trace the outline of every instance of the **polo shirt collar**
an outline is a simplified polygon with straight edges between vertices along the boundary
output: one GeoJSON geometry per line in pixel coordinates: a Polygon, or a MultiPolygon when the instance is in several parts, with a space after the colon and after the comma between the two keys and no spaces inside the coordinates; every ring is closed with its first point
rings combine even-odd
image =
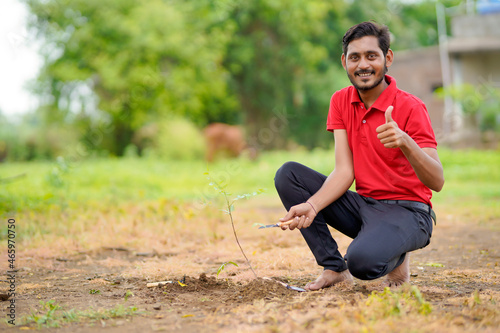
{"type": "MultiPolygon", "coordinates": [[[[391,105],[392,105],[394,100],[396,96],[397,90],[396,80],[392,77],[388,75],[385,75],[386,82],[388,82],[388,86],[377,99],[370,109],[376,109],[384,112],[391,105]]],[[[351,103],[362,103],[362,102],[356,89],[353,86],[351,98],[351,103]]]]}

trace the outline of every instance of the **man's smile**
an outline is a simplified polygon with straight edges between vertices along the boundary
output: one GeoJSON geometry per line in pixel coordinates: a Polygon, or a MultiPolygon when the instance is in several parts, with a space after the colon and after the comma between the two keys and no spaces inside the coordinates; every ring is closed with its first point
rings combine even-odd
{"type": "Polygon", "coordinates": [[[355,73],[355,75],[360,77],[363,78],[367,78],[371,76],[372,74],[376,74],[372,71],[359,71],[355,73]]]}

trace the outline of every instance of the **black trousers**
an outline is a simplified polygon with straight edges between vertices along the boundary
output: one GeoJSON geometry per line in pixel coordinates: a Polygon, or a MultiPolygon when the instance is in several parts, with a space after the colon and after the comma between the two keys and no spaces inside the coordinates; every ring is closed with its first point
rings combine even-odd
{"type": "MultiPolygon", "coordinates": [[[[365,280],[376,279],[389,273],[401,264],[404,260],[406,253],[427,246],[430,242],[433,226],[430,214],[423,211],[394,204],[383,203],[371,198],[362,196],[353,191],[348,191],[337,200],[319,212],[312,224],[307,228],[300,230],[318,264],[326,269],[341,272],[348,269],[354,277],[365,280]],[[329,230],[328,225],[353,239],[344,258],[340,253],[338,247],[329,230]]],[[[293,206],[306,201],[319,190],[325,180],[326,176],[296,162],[286,162],[277,172],[275,178],[275,185],[284,206],[288,210],[293,206]]]]}

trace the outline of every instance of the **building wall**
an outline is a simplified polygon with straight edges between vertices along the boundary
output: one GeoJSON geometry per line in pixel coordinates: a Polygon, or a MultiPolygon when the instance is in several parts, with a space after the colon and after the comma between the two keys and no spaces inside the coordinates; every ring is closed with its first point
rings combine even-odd
{"type": "Polygon", "coordinates": [[[453,82],[457,84],[466,83],[481,85],[488,81],[500,83],[500,64],[498,60],[500,59],[500,13],[480,15],[467,15],[454,17],[451,22],[452,30],[452,37],[449,38],[448,47],[451,62],[453,82]]]}
{"type": "Polygon", "coordinates": [[[499,23],[500,19],[500,13],[493,13],[495,14],[475,15],[469,15],[457,16],[452,19],[451,26],[451,33],[453,37],[474,37],[472,38],[481,37],[500,37],[499,23]]]}
{"type": "Polygon", "coordinates": [[[396,51],[393,64],[389,69],[388,74],[395,78],[399,88],[413,94],[422,100],[426,105],[436,134],[442,133],[444,106],[444,101],[433,94],[435,89],[442,86],[442,80],[441,67],[439,55],[439,47],[433,47],[423,48],[414,50],[396,51]]]}
{"type": "Polygon", "coordinates": [[[494,85],[499,86],[500,84],[500,50],[497,51],[487,52],[467,53],[455,54],[451,56],[453,79],[454,83],[468,83],[476,85],[483,85],[487,82],[494,85]]]}
{"type": "MultiPolygon", "coordinates": [[[[496,14],[456,16],[452,18],[452,35],[448,40],[447,44],[449,55],[452,80],[453,84],[461,84],[465,83],[474,85],[477,97],[486,97],[491,96],[490,87],[500,88],[500,38],[500,14],[496,14]]],[[[483,133],[479,131],[477,118],[465,115],[462,118],[462,124],[455,133],[465,142],[470,146],[480,147],[498,144],[498,137],[489,133],[483,133]]],[[[454,114],[461,114],[460,105],[454,103],[454,114]]]]}
{"type": "MultiPolygon", "coordinates": [[[[395,59],[388,73],[396,79],[398,87],[413,94],[421,99],[427,106],[435,132],[439,141],[455,146],[481,146],[480,134],[477,128],[467,124],[468,120],[462,117],[460,106],[456,103],[452,104],[446,119],[444,119],[445,109],[445,101],[434,94],[435,89],[443,85],[439,47],[420,48],[422,49],[399,51],[395,52],[395,59]],[[448,133],[444,135],[443,128],[445,124],[448,133]]],[[[486,93],[482,90],[485,84],[500,88],[500,14],[490,14],[486,15],[477,15],[457,16],[452,18],[452,36],[448,38],[447,46],[450,63],[451,81],[455,84],[468,83],[478,86],[478,93],[486,93]]]]}

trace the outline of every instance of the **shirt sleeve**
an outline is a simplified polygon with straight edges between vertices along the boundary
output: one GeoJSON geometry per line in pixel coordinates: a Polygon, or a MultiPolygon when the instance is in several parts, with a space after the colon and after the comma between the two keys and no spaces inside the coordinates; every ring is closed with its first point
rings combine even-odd
{"type": "Polygon", "coordinates": [[[345,123],[342,117],[342,114],[339,107],[341,104],[339,92],[335,92],[331,98],[330,102],[329,111],[327,119],[327,123],[326,123],[328,131],[332,132],[336,129],[346,129],[345,123]]]}
{"type": "Polygon", "coordinates": [[[429,114],[424,104],[421,102],[417,103],[412,107],[410,117],[409,117],[404,130],[417,144],[421,148],[437,148],[437,143],[434,131],[433,131],[429,114]]]}

